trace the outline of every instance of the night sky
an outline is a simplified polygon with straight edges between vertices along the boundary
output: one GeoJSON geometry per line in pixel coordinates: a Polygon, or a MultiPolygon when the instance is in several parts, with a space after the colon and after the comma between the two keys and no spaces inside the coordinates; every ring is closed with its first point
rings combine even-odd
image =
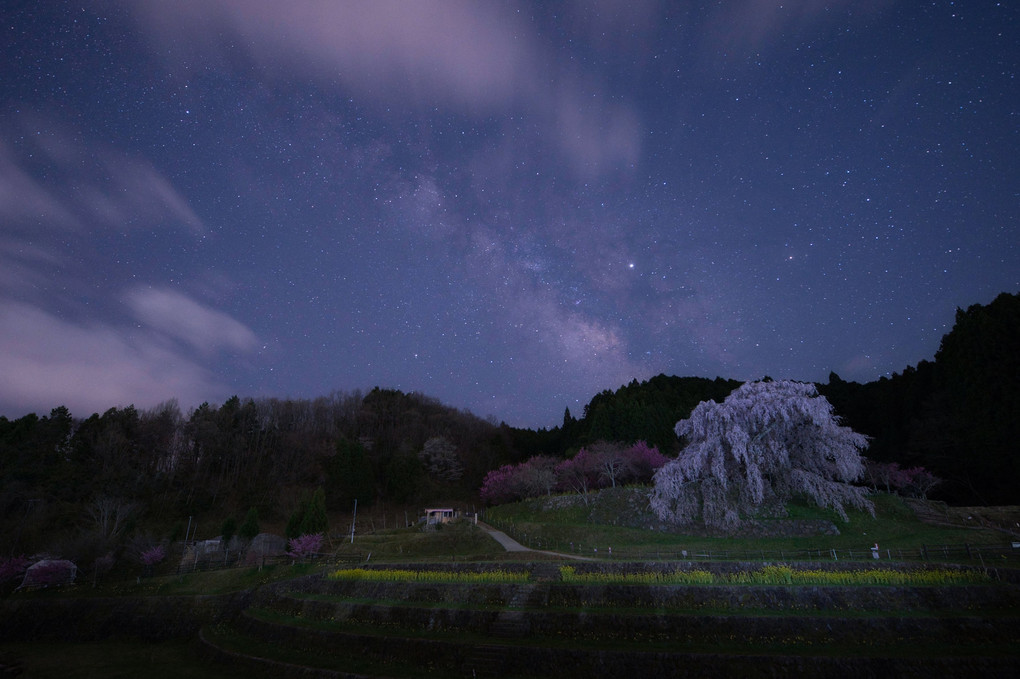
{"type": "Polygon", "coordinates": [[[149,0],[78,2],[6,0],[0,13],[0,413],[12,418],[64,404],[78,417],[132,404],[141,409],[175,397],[183,410],[232,396],[309,398],[377,386],[417,392],[518,427],[553,426],[600,391],[658,375],[827,381],[830,372],[864,383],[932,358],[958,307],[988,303],[1000,292],[1020,292],[1020,20],[1020,7],[1010,2],[739,0],[720,2],[592,2],[149,0]]]}

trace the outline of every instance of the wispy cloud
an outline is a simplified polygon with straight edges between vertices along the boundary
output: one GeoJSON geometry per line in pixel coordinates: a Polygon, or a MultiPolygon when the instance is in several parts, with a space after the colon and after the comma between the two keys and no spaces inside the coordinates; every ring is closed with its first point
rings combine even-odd
{"type": "Polygon", "coordinates": [[[556,124],[561,145],[571,160],[576,173],[583,177],[596,177],[615,165],[632,166],[640,160],[641,126],[637,115],[630,107],[610,102],[601,102],[596,106],[582,104],[583,97],[577,93],[565,90],[558,95],[558,106],[556,112],[556,124]]]}
{"type": "Polygon", "coordinates": [[[244,325],[224,313],[211,309],[176,291],[141,288],[129,292],[126,296],[126,303],[136,317],[149,328],[185,343],[208,356],[219,350],[243,352],[253,350],[258,342],[254,333],[244,325]]]}
{"type": "MultiPolygon", "coordinates": [[[[108,249],[95,253],[94,244],[108,234],[148,231],[174,231],[195,236],[205,231],[201,220],[169,178],[148,161],[85,136],[74,127],[39,113],[24,113],[0,123],[0,299],[29,301],[46,314],[74,305],[85,284],[92,295],[103,296],[104,281],[117,271],[111,271],[115,255],[108,249]]],[[[0,342],[0,353],[7,349],[0,342]]]]}
{"type": "Polygon", "coordinates": [[[363,99],[404,107],[429,108],[480,116],[508,113],[530,116],[548,132],[573,167],[587,176],[614,167],[625,167],[640,154],[641,134],[637,113],[627,105],[609,96],[602,84],[578,73],[548,69],[556,57],[534,34],[528,21],[505,5],[467,0],[376,0],[360,3],[319,0],[185,0],[171,4],[157,0],[133,0],[123,3],[140,26],[153,37],[162,56],[183,65],[218,63],[225,68],[236,68],[239,57],[271,79],[288,80],[310,79],[330,88],[339,85],[363,99]]]}
{"type": "Polygon", "coordinates": [[[178,293],[163,291],[132,291],[127,296],[133,311],[144,319],[159,316],[151,328],[141,330],[126,323],[67,320],[35,306],[0,299],[0,412],[17,417],[25,412],[13,412],[14,408],[47,412],[56,405],[65,404],[76,414],[85,415],[115,406],[149,407],[172,397],[186,405],[222,397],[229,391],[209,366],[191,356],[188,347],[196,347],[205,352],[221,349],[232,351],[251,351],[256,338],[250,330],[221,312],[212,310],[178,293]]]}
{"type": "Polygon", "coordinates": [[[66,229],[130,229],[183,227],[195,233],[203,231],[202,222],[183,195],[175,188],[170,180],[148,161],[94,140],[85,139],[73,128],[45,116],[25,114],[11,124],[0,126],[0,215],[4,220],[3,230],[12,231],[66,229]]]}
{"type": "Polygon", "coordinates": [[[28,224],[52,227],[70,227],[76,224],[78,220],[66,206],[66,202],[53,192],[53,187],[47,187],[27,171],[15,150],[7,140],[7,131],[0,128],[0,216],[8,229],[15,224],[28,224]]]}
{"type": "Polygon", "coordinates": [[[20,296],[34,290],[44,288],[47,283],[47,276],[41,269],[59,266],[62,262],[62,258],[50,249],[13,237],[0,237],[0,292],[5,291],[16,296],[20,296]]]}
{"type": "Polygon", "coordinates": [[[105,224],[129,228],[136,227],[149,228],[158,226],[181,225],[197,233],[203,232],[202,222],[183,195],[177,191],[170,181],[147,161],[109,152],[100,156],[100,163],[105,170],[109,179],[107,183],[87,185],[81,192],[81,204],[90,211],[94,218],[105,224]]]}
{"type": "Polygon", "coordinates": [[[662,12],[663,0],[570,0],[565,9],[569,14],[576,31],[584,35],[587,40],[604,50],[622,50],[647,49],[650,34],[657,28],[662,12]]]}
{"type": "Polygon", "coordinates": [[[485,108],[502,105],[517,96],[517,90],[525,84],[522,74],[533,69],[525,27],[513,14],[503,12],[494,5],[466,0],[406,2],[399,0],[348,3],[319,0],[298,0],[286,3],[269,0],[184,0],[171,5],[155,0],[125,2],[143,28],[167,45],[180,45],[181,34],[187,34],[188,51],[178,49],[163,53],[171,59],[219,58],[236,60],[238,52],[245,55],[264,72],[280,78],[310,77],[342,82],[367,97],[411,97],[427,104],[444,104],[485,108]],[[239,46],[231,55],[222,50],[230,43],[239,46]]]}
{"type": "MultiPolygon", "coordinates": [[[[890,0],[835,0],[823,3],[816,0],[736,0],[729,2],[721,3],[716,11],[706,34],[713,43],[721,44],[724,48],[740,51],[760,49],[777,40],[790,41],[797,32],[814,26],[846,20],[847,16],[866,17],[890,4],[890,0]]],[[[718,55],[717,48],[712,51],[718,55]]]]}

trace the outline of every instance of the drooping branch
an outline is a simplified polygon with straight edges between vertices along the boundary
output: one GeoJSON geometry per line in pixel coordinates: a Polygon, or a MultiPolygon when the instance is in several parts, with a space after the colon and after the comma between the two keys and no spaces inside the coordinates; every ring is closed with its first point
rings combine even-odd
{"type": "Polygon", "coordinates": [[[830,507],[846,519],[845,506],[873,510],[862,489],[849,484],[864,473],[860,452],[867,446],[867,438],[839,424],[830,404],[811,385],[793,382],[754,382],[743,385],[721,403],[706,401],[698,405],[687,420],[678,421],[675,432],[689,443],[677,459],[669,462],[656,473],[650,504],[661,519],[683,524],[700,518],[708,525],[731,529],[762,505],[784,503],[796,494],[805,494],[821,506],[830,507]]]}

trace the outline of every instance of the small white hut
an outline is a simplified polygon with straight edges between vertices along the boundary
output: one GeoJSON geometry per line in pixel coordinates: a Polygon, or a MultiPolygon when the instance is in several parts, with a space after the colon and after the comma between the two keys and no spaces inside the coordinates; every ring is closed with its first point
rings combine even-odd
{"type": "Polygon", "coordinates": [[[425,510],[425,520],[427,525],[445,524],[452,520],[456,517],[456,513],[454,509],[450,508],[431,508],[425,510]]]}

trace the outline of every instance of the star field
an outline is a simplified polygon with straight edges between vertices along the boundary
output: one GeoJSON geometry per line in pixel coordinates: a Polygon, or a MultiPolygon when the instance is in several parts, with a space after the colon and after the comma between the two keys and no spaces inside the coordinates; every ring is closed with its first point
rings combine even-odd
{"type": "Polygon", "coordinates": [[[184,408],[237,395],[306,398],[379,386],[426,393],[448,404],[519,426],[554,426],[567,406],[576,414],[596,392],[660,374],[825,381],[832,370],[846,380],[869,381],[932,357],[958,308],[1020,290],[1018,219],[1018,10],[1007,2],[763,1],[712,3],[605,0],[600,2],[275,2],[268,0],[7,2],[0,15],[0,413],[11,417],[67,405],[76,417],[134,403],[140,409],[176,397],[184,408]]]}

